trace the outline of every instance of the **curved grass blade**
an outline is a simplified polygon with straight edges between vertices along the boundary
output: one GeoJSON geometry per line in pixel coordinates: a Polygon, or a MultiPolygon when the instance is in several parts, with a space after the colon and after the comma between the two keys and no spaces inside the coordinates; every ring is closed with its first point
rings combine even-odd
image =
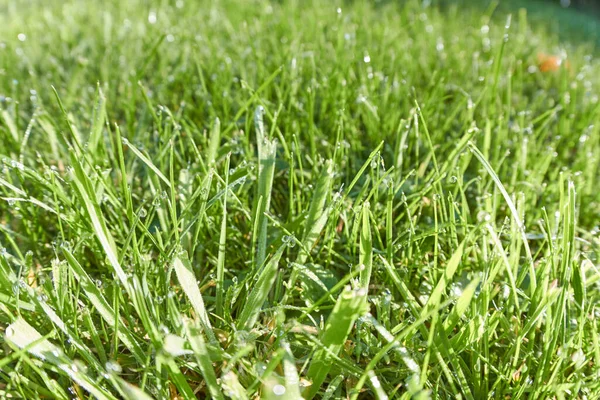
{"type": "Polygon", "coordinates": [[[96,398],[100,400],[117,400],[114,396],[98,385],[95,380],[88,376],[68,357],[63,353],[62,349],[55,345],[45,338],[22,318],[19,318],[6,328],[6,340],[10,342],[21,349],[26,349],[31,354],[38,358],[55,366],[66,374],[74,381],[96,398]]]}

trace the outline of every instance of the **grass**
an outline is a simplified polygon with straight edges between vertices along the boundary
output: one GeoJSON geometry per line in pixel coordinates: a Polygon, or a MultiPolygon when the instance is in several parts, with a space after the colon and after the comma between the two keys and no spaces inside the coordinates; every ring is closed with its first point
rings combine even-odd
{"type": "Polygon", "coordinates": [[[393,398],[568,398],[591,399],[600,397],[599,269],[600,173],[600,67],[593,42],[566,43],[518,8],[510,19],[504,9],[425,6],[421,2],[364,4],[360,2],[162,1],[150,6],[140,1],[0,1],[0,151],[2,159],[0,187],[0,398],[114,399],[393,398]],[[557,71],[541,72],[537,67],[538,52],[569,57],[557,71]]]}

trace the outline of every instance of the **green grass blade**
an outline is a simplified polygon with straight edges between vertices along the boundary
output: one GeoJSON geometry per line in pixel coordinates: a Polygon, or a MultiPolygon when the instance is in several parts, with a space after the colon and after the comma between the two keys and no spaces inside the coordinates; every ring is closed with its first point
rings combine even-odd
{"type": "Polygon", "coordinates": [[[524,224],[516,207],[512,199],[506,190],[500,179],[492,167],[479,150],[473,143],[469,142],[468,146],[471,151],[481,163],[494,182],[504,198],[518,227],[526,253],[530,269],[531,289],[532,295],[535,291],[536,284],[535,281],[535,272],[533,269],[533,259],[527,238],[524,224]]]}
{"type": "MultiPolygon", "coordinates": [[[[78,281],[82,289],[86,294],[88,299],[96,309],[108,325],[112,327],[117,326],[115,318],[116,318],[115,312],[106,300],[100,290],[75,258],[67,249],[63,248],[62,251],[73,274],[78,281]]],[[[139,362],[144,362],[146,357],[133,335],[126,327],[122,320],[118,325],[120,328],[117,332],[118,337],[133,354],[139,362]]]]}
{"type": "Polygon", "coordinates": [[[219,400],[224,398],[217,380],[210,355],[207,349],[205,341],[200,332],[196,332],[192,324],[188,323],[186,325],[186,334],[197,361],[199,367],[206,382],[207,387],[213,399],[217,399],[219,400]]]}
{"type": "Polygon", "coordinates": [[[211,129],[209,141],[206,158],[207,158],[207,165],[212,166],[215,162],[220,143],[221,127],[219,118],[215,118],[215,120],[211,129]]]}
{"type": "Polygon", "coordinates": [[[127,146],[133,153],[135,155],[161,179],[165,183],[168,188],[171,188],[171,183],[169,179],[155,166],[153,162],[138,149],[127,139],[123,137],[122,140],[123,144],[127,146]]]}
{"type": "Polygon", "coordinates": [[[216,302],[216,314],[223,317],[224,276],[225,278],[225,257],[227,234],[227,202],[229,190],[229,177],[230,155],[228,155],[225,166],[225,192],[223,198],[223,209],[219,242],[219,246],[217,262],[216,302]]]}
{"type": "Polygon", "coordinates": [[[340,295],[331,314],[328,318],[324,329],[319,336],[322,344],[324,348],[317,350],[313,356],[306,376],[312,381],[312,385],[308,387],[303,395],[305,399],[312,399],[320,390],[322,384],[326,379],[332,365],[333,361],[329,353],[336,355],[339,353],[349,334],[356,319],[365,312],[367,294],[366,289],[362,288],[357,290],[346,289],[340,295]]]}
{"type": "Polygon", "coordinates": [[[93,378],[89,377],[74,364],[63,352],[60,348],[46,339],[36,330],[23,319],[19,318],[6,328],[6,339],[19,348],[26,349],[31,354],[38,358],[55,366],[96,398],[102,400],[111,400],[116,398],[97,384],[93,378]]]}
{"type": "Polygon", "coordinates": [[[427,302],[427,303],[423,309],[423,313],[439,307],[443,294],[446,288],[450,283],[458,267],[464,252],[465,243],[463,241],[455,251],[448,263],[442,276],[431,293],[427,302]]]}
{"type": "Polygon", "coordinates": [[[117,381],[120,388],[126,400],[152,400],[152,397],[138,387],[128,382],[117,376],[113,378],[117,381]]]}
{"type": "Polygon", "coordinates": [[[360,247],[360,256],[359,261],[361,270],[360,277],[360,285],[368,291],[372,273],[373,255],[373,250],[371,229],[370,220],[370,204],[366,202],[362,204],[361,215],[360,247]]]}
{"type": "Polygon", "coordinates": [[[180,251],[175,257],[173,261],[173,267],[176,273],[179,282],[184,292],[188,298],[205,333],[211,342],[217,342],[207,313],[202,295],[198,286],[198,284],[186,251],[180,251]]]}
{"type": "Polygon", "coordinates": [[[264,267],[259,273],[245,302],[244,306],[238,318],[237,327],[238,330],[251,330],[255,324],[261,311],[262,307],[268,296],[271,290],[277,274],[279,261],[287,245],[282,245],[273,255],[264,267]]]}
{"type": "Polygon", "coordinates": [[[99,151],[98,146],[102,138],[102,131],[104,127],[106,116],[106,99],[101,89],[99,83],[97,86],[97,98],[93,116],[92,120],[92,124],[88,146],[89,150],[93,152],[99,151]]]}
{"type": "Polygon", "coordinates": [[[96,194],[89,179],[75,155],[71,152],[71,162],[73,169],[71,176],[79,199],[81,204],[85,208],[88,217],[92,225],[94,232],[104,251],[110,263],[118,277],[122,285],[128,290],[130,286],[127,276],[120,263],[113,237],[108,230],[103,215],[96,198],[96,194]]]}
{"type": "Polygon", "coordinates": [[[260,105],[255,112],[256,139],[258,151],[258,187],[257,198],[262,201],[255,203],[255,216],[258,226],[257,248],[258,247],[255,265],[257,269],[264,263],[267,249],[267,222],[268,220],[264,214],[270,210],[271,194],[273,182],[277,144],[276,140],[269,139],[265,130],[263,121],[264,109],[260,105]]]}

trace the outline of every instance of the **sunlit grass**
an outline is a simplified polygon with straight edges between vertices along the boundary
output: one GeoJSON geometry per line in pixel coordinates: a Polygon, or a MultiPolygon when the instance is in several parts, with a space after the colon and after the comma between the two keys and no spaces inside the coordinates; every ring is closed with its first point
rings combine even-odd
{"type": "Polygon", "coordinates": [[[498,9],[423,6],[422,2],[366,5],[361,2],[172,1],[150,6],[139,0],[95,2],[0,2],[0,331],[0,397],[25,398],[173,399],[178,398],[286,399],[429,398],[597,398],[600,394],[599,284],[600,220],[600,67],[592,44],[560,42],[521,10],[509,16],[498,9]],[[538,54],[557,56],[557,69],[540,72],[538,54]]]}

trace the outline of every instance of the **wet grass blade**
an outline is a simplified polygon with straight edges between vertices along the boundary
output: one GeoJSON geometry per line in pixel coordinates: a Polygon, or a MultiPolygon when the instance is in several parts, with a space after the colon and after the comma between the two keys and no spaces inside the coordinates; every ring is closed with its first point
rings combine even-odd
{"type": "Polygon", "coordinates": [[[255,263],[255,271],[264,263],[267,249],[267,219],[264,213],[270,210],[271,194],[273,182],[277,144],[276,140],[270,140],[266,133],[263,120],[264,110],[262,106],[258,106],[255,112],[255,123],[256,137],[258,152],[258,186],[257,199],[260,202],[255,202],[255,210],[254,214],[258,228],[257,247],[257,255],[255,263]]]}
{"type": "MultiPolygon", "coordinates": [[[[304,229],[302,240],[303,247],[310,250],[314,245],[321,233],[328,218],[322,216],[330,209],[325,205],[330,194],[333,175],[333,165],[331,160],[328,160],[325,165],[319,176],[311,202],[309,207],[304,229]]],[[[303,264],[306,260],[308,256],[304,251],[301,251],[296,262],[303,264]]]]}
{"type": "Polygon", "coordinates": [[[368,290],[372,272],[373,258],[373,250],[370,220],[370,204],[366,202],[362,205],[361,214],[360,250],[360,256],[359,261],[361,269],[360,278],[360,282],[362,287],[368,290]]]}
{"type": "Polygon", "coordinates": [[[303,395],[305,399],[312,399],[320,390],[321,386],[326,379],[333,362],[330,353],[336,355],[339,353],[349,334],[356,319],[365,312],[367,293],[365,288],[355,290],[347,289],[342,292],[339,297],[332,312],[328,318],[325,327],[319,336],[320,341],[323,347],[315,352],[312,357],[307,376],[312,382],[303,395]]]}
{"type": "Polygon", "coordinates": [[[184,292],[188,298],[205,333],[211,342],[217,342],[207,313],[202,295],[198,286],[197,281],[186,251],[180,251],[175,257],[173,261],[173,268],[174,268],[179,282],[184,292]]]}
{"type": "Polygon", "coordinates": [[[206,157],[208,166],[212,166],[215,162],[220,143],[221,127],[219,118],[215,118],[215,120],[211,129],[206,157]]]}
{"type": "Polygon", "coordinates": [[[517,225],[526,253],[530,270],[531,288],[530,292],[533,294],[535,292],[536,284],[535,272],[533,269],[532,255],[526,235],[525,226],[515,205],[512,199],[506,190],[500,179],[492,167],[478,148],[472,143],[472,142],[468,142],[468,146],[471,151],[481,163],[492,179],[501,193],[505,200],[517,225]]]}
{"type": "Polygon", "coordinates": [[[302,399],[299,384],[300,380],[296,366],[296,363],[289,344],[284,341],[281,345],[284,351],[282,363],[283,365],[283,372],[285,392],[286,399],[293,400],[298,400],[302,399]]]}
{"type": "Polygon", "coordinates": [[[108,230],[96,197],[96,194],[88,177],[76,157],[74,153],[71,153],[71,163],[73,167],[72,176],[74,185],[81,204],[85,209],[88,217],[92,225],[94,232],[100,243],[109,261],[120,281],[127,291],[130,291],[130,286],[128,278],[119,261],[116,251],[116,246],[112,237],[108,230]]]}
{"type": "Polygon", "coordinates": [[[255,324],[261,311],[262,307],[268,296],[271,290],[276,277],[279,261],[287,245],[282,245],[271,258],[259,273],[245,302],[241,313],[238,319],[237,326],[237,330],[251,330],[255,324]]]}
{"type": "Polygon", "coordinates": [[[126,139],[122,137],[123,144],[127,145],[128,149],[135,155],[153,172],[165,183],[168,188],[171,188],[171,183],[169,179],[155,166],[153,162],[130,142],[126,139]]]}
{"type": "Polygon", "coordinates": [[[229,190],[229,177],[230,155],[228,155],[225,166],[225,192],[223,196],[223,202],[222,206],[223,208],[219,241],[219,245],[217,263],[216,301],[216,314],[223,317],[224,276],[225,278],[225,257],[227,233],[227,202],[229,190]]]}
{"type": "Polygon", "coordinates": [[[458,267],[463,255],[465,244],[463,241],[455,251],[448,263],[442,276],[430,295],[426,305],[423,309],[423,313],[427,312],[438,307],[442,298],[442,296],[446,288],[450,283],[458,267]]]}
{"type": "Polygon", "coordinates": [[[217,380],[211,358],[206,346],[206,344],[200,332],[196,332],[194,327],[191,323],[186,323],[186,334],[197,361],[200,370],[205,380],[208,389],[213,399],[219,400],[224,398],[217,380]]]}
{"type": "Polygon", "coordinates": [[[92,151],[99,151],[98,146],[102,138],[102,132],[104,127],[106,116],[106,99],[101,89],[99,83],[97,86],[97,96],[96,103],[92,120],[92,123],[88,147],[92,151]]]}
{"type": "Polygon", "coordinates": [[[109,327],[113,327],[117,326],[121,328],[116,333],[119,338],[134,355],[139,362],[144,362],[146,357],[130,331],[126,328],[126,324],[121,322],[117,325],[115,320],[116,314],[105,298],[101,291],[74,257],[67,249],[63,248],[62,251],[73,274],[78,281],[82,289],[86,294],[88,299],[100,314],[109,327]]]}
{"type": "Polygon", "coordinates": [[[27,352],[44,361],[52,364],[96,398],[100,400],[117,400],[114,396],[99,386],[94,379],[84,374],[74,362],[65,355],[61,349],[42,336],[39,332],[24,320],[19,318],[6,328],[6,339],[20,349],[26,349],[27,352]]]}
{"type": "Polygon", "coordinates": [[[117,376],[112,378],[117,381],[122,393],[126,400],[152,400],[152,397],[150,396],[138,387],[132,384],[117,376]]]}

